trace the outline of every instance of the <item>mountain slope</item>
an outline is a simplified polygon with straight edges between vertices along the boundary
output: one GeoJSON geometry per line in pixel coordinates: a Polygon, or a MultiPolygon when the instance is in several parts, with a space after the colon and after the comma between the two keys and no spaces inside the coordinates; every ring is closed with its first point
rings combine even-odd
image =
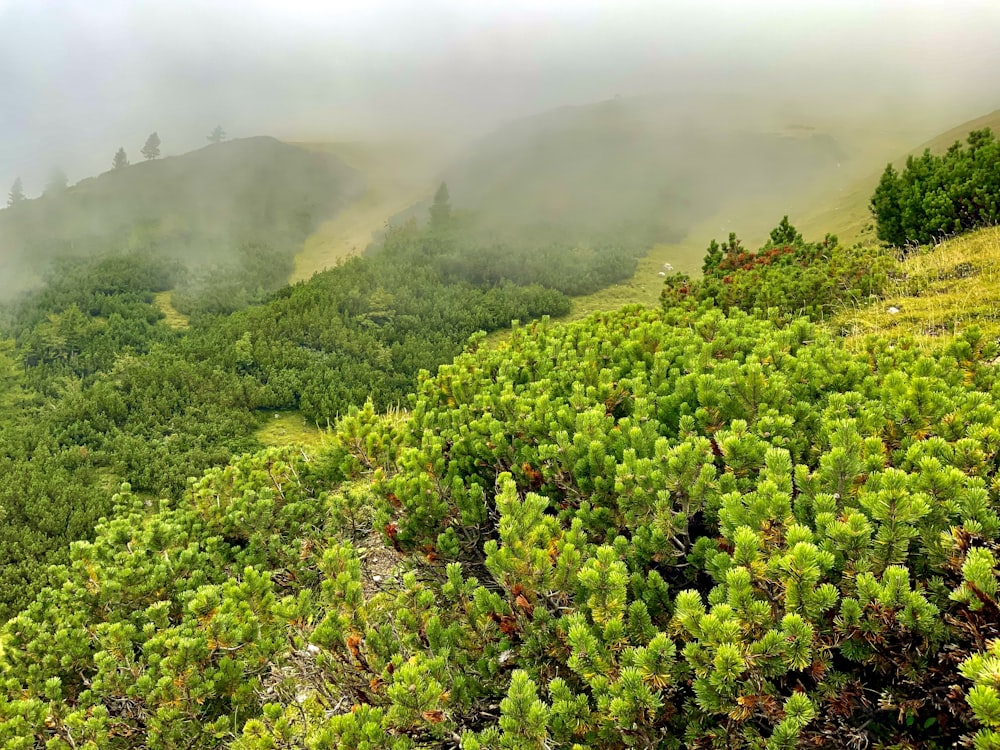
{"type": "Polygon", "coordinates": [[[727,208],[697,222],[682,239],[655,244],[640,262],[634,276],[627,281],[574,300],[574,315],[579,316],[594,310],[612,309],[627,303],[656,304],[663,283],[658,274],[666,263],[683,272],[699,274],[705,249],[712,239],[724,240],[730,232],[736,232],[748,247],[755,247],[766,239],[768,231],[783,214],[788,214],[807,239],[818,240],[828,233],[836,234],[845,245],[864,239],[872,221],[868,206],[881,172],[869,168],[894,153],[905,153],[893,162],[902,167],[908,155],[921,154],[926,148],[941,154],[957,140],[963,141],[971,130],[988,127],[1000,133],[1000,109],[950,129],[913,147],[907,146],[910,130],[886,122],[863,128],[830,125],[850,152],[862,155],[852,164],[845,161],[835,173],[827,173],[819,185],[803,183],[800,190],[781,195],[746,194],[727,208]]]}
{"type": "MultiPolygon", "coordinates": [[[[846,242],[860,238],[871,221],[869,203],[885,165],[844,188],[840,193],[821,203],[819,208],[806,214],[801,224],[807,230],[817,227],[825,227],[827,231],[837,234],[846,242]]],[[[936,154],[944,153],[955,141],[964,141],[970,132],[978,129],[989,128],[1000,134],[1000,109],[983,116],[967,121],[936,136],[902,154],[886,154],[886,162],[891,161],[895,167],[900,168],[905,165],[907,157],[921,154],[927,149],[936,154]]]]}
{"type": "Polygon", "coordinates": [[[780,114],[764,118],[732,117],[720,105],[661,97],[642,97],[564,108],[512,123],[475,143],[445,174],[455,206],[474,210],[490,230],[543,227],[577,235],[632,232],[651,242],[681,239],[691,226],[748,195],[787,194],[835,169],[848,156],[831,135],[806,127],[789,127],[780,114]]]}
{"type": "Polygon", "coordinates": [[[366,183],[364,192],[347,209],[324,221],[306,240],[297,256],[291,281],[305,280],[315,273],[331,267],[344,258],[362,253],[384,228],[388,218],[425,199],[433,192],[433,176],[440,167],[439,145],[425,142],[320,142],[295,144],[305,149],[335,156],[362,174],[366,183]]]}
{"type": "Polygon", "coordinates": [[[996,337],[1000,332],[1000,228],[991,227],[951,239],[928,251],[914,254],[906,258],[879,302],[858,310],[847,310],[834,321],[843,333],[858,338],[872,334],[896,337],[912,336],[921,346],[934,346],[974,325],[988,336],[996,337]]]}
{"type": "Polygon", "coordinates": [[[199,267],[229,261],[242,243],[267,244],[280,253],[293,254],[316,225],[353,201],[363,189],[361,176],[334,156],[306,151],[268,137],[257,137],[218,143],[184,155],[139,163],[85,180],[66,190],[0,211],[0,251],[6,271],[0,291],[22,285],[43,270],[46,262],[58,257],[112,251],[149,249],[199,267]]]}

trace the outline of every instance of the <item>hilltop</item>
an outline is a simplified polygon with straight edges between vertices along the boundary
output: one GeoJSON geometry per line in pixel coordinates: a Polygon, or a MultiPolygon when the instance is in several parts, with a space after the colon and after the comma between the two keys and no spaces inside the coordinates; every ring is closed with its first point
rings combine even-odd
{"type": "Polygon", "coordinates": [[[277,255],[290,258],[319,223],[353,202],[365,190],[362,176],[333,155],[308,151],[265,136],[217,143],[183,155],[141,162],[85,180],[62,191],[53,192],[0,212],[0,247],[6,271],[0,290],[8,292],[36,280],[53,259],[149,249],[200,270],[237,261],[240,245],[255,243],[269,246],[277,255]]]}

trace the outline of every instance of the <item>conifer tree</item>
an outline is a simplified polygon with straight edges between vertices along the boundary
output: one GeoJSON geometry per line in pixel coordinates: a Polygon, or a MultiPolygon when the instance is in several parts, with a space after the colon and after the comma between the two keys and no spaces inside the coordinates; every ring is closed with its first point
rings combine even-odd
{"type": "Polygon", "coordinates": [[[442,228],[447,225],[451,218],[451,208],[449,191],[446,183],[442,182],[435,194],[433,203],[430,209],[430,223],[432,228],[442,228]]]}
{"type": "Polygon", "coordinates": [[[160,148],[161,142],[157,132],[153,132],[148,137],[141,151],[142,154],[146,160],[152,160],[158,158],[160,155],[160,148]]]}
{"type": "Polygon", "coordinates": [[[21,203],[26,200],[25,194],[24,194],[22,181],[20,177],[17,177],[14,182],[8,194],[7,206],[12,207],[17,204],[21,203]]]}
{"type": "Polygon", "coordinates": [[[129,166],[129,161],[126,153],[123,147],[120,147],[114,156],[112,166],[115,171],[129,166]]]}
{"type": "Polygon", "coordinates": [[[227,136],[221,125],[216,125],[208,137],[209,142],[216,144],[226,140],[227,136]]]}

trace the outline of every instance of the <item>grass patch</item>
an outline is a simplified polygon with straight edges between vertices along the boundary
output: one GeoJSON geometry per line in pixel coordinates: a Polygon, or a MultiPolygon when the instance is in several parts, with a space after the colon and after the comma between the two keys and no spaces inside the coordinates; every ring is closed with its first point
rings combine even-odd
{"type": "Polygon", "coordinates": [[[438,167],[437,148],[423,144],[398,142],[382,143],[341,142],[337,143],[296,143],[304,149],[333,154],[363,174],[367,189],[356,201],[323,223],[305,241],[302,248],[295,258],[295,267],[290,279],[292,283],[310,278],[313,274],[334,266],[343,259],[362,253],[373,240],[376,233],[384,229],[388,219],[429,196],[437,186],[432,178],[438,167]]]}
{"type": "Polygon", "coordinates": [[[157,293],[154,298],[154,302],[164,315],[166,324],[172,328],[177,329],[187,328],[189,324],[189,318],[174,308],[172,304],[172,290],[157,293]]]}
{"type": "Polygon", "coordinates": [[[900,264],[900,271],[891,282],[882,299],[867,306],[842,312],[831,321],[837,330],[854,340],[873,334],[894,337],[912,336],[920,346],[935,346],[974,324],[989,336],[1000,336],[1000,228],[993,227],[970,233],[913,254],[900,264]]]}
{"type": "Polygon", "coordinates": [[[256,431],[255,435],[262,444],[271,447],[278,447],[293,444],[311,448],[321,446],[324,436],[324,432],[306,421],[299,412],[280,412],[269,414],[260,428],[256,431]]]}

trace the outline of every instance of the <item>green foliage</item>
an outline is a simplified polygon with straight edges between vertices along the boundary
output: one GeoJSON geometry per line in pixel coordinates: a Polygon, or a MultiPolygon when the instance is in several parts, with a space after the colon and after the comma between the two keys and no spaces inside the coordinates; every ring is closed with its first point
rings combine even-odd
{"type": "Polygon", "coordinates": [[[5,515],[0,530],[0,617],[23,607],[48,580],[47,566],[65,560],[68,543],[92,536],[94,523],[111,511],[108,488],[127,480],[137,492],[175,499],[186,487],[187,478],[259,446],[253,434],[265,411],[297,410],[312,424],[327,424],[369,399],[380,411],[402,401],[422,370],[432,370],[458,353],[473,333],[507,327],[511,321],[567,312],[568,300],[558,292],[536,286],[474,284],[446,271],[445,264],[420,267],[421,241],[351,262],[270,297],[261,290],[283,259],[266,246],[251,243],[241,248],[242,270],[200,292],[191,284],[174,299],[194,313],[191,327],[180,333],[165,325],[153,297],[186,277],[178,262],[147,252],[66,261],[44,286],[6,309],[5,329],[17,345],[5,344],[6,359],[0,359],[0,399],[17,408],[2,415],[0,434],[6,449],[0,467],[11,480],[0,493],[5,515]],[[267,302],[228,316],[218,314],[241,304],[239,290],[250,287],[267,302]]]}
{"type": "Polygon", "coordinates": [[[161,141],[157,132],[153,132],[147,138],[141,152],[143,156],[146,160],[152,160],[158,158],[160,155],[160,149],[161,141]]]}
{"type": "Polygon", "coordinates": [[[877,345],[854,354],[807,320],[784,326],[736,311],[656,312],[631,309],[565,326],[533,323],[494,349],[474,347],[420,382],[406,412],[380,415],[372,403],[343,417],[318,456],[274,450],[236,460],[192,482],[178,500],[150,505],[126,486],[93,541],[74,544],[69,566],[52,568],[48,587],[0,632],[0,741],[13,748],[27,744],[198,747],[464,748],[797,747],[840,741],[880,746],[949,746],[982,724],[977,746],[990,747],[1000,726],[994,652],[976,653],[999,635],[996,574],[1000,534],[992,475],[1000,446],[994,346],[967,335],[935,355],[877,345]],[[954,686],[970,680],[967,696],[954,686]]]}
{"type": "Polygon", "coordinates": [[[338,748],[790,748],[837,744],[853,747],[1000,747],[1000,573],[998,345],[972,328],[934,352],[873,338],[854,351],[817,323],[843,296],[877,291],[889,263],[871,251],[845,250],[832,238],[808,244],[785,217],[759,252],[745,252],[735,236],[709,247],[705,280],[667,279],[663,310],[624,309],[561,327],[544,320],[520,326],[494,348],[483,346],[483,332],[567,309],[566,291],[609,282],[635,259],[625,250],[574,245],[569,251],[476,243],[442,185],[429,226],[393,229],[377,251],[272,294],[268,270],[286,257],[263,237],[241,245],[237,286],[191,284],[177,298],[193,315],[183,333],[165,326],[153,298],[185,277],[170,253],[112,255],[73,264],[4,311],[0,364],[0,472],[8,480],[0,490],[0,599],[12,617],[0,630],[0,744],[5,748],[338,748]],[[259,414],[286,408],[335,425],[316,452],[288,448],[252,453],[259,414]]]}
{"type": "Polygon", "coordinates": [[[965,145],[957,142],[942,155],[932,155],[928,148],[920,157],[909,157],[901,174],[888,164],[871,199],[871,210],[876,221],[878,238],[894,246],[931,243],[948,235],[963,232],[978,227],[997,224],[1000,219],[1000,180],[994,167],[1000,157],[1000,145],[990,128],[970,132],[965,145]]]}
{"type": "Polygon", "coordinates": [[[674,274],[666,279],[660,298],[664,306],[695,306],[709,304],[725,309],[733,307],[788,319],[799,314],[820,321],[836,309],[852,303],[865,301],[884,286],[894,262],[875,247],[859,245],[851,248],[842,247],[835,236],[828,235],[820,242],[806,242],[785,216],[771,233],[768,242],[755,252],[746,250],[733,232],[722,245],[713,240],[707,250],[703,265],[704,278],[693,281],[683,274],[674,274]]]}
{"type": "Polygon", "coordinates": [[[124,148],[120,147],[115,154],[113,159],[112,166],[112,170],[120,170],[128,167],[130,163],[124,148]]]}
{"type": "Polygon", "coordinates": [[[446,228],[451,220],[451,213],[450,196],[446,183],[442,182],[435,194],[433,202],[429,211],[429,223],[432,230],[441,230],[446,228]]]}
{"type": "Polygon", "coordinates": [[[465,282],[480,286],[493,286],[511,283],[525,286],[538,285],[570,295],[587,294],[630,277],[644,248],[634,242],[610,241],[569,242],[557,235],[550,239],[543,237],[526,238],[484,235],[477,229],[476,218],[468,215],[453,216],[447,203],[430,207],[433,217],[426,232],[411,221],[389,230],[381,245],[371,251],[370,258],[383,258],[390,263],[432,268],[450,282],[465,282]]]}

